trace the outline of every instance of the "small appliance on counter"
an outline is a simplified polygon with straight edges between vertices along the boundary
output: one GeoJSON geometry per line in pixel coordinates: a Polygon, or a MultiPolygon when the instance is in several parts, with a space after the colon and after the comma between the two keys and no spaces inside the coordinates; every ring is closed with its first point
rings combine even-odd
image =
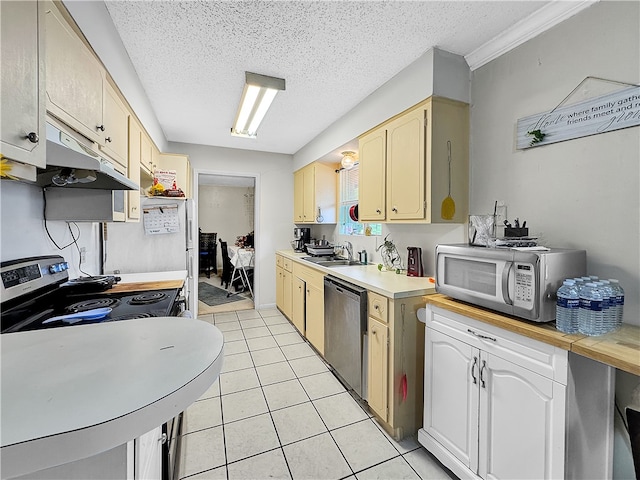
{"type": "Polygon", "coordinates": [[[420,247],[407,247],[408,252],[407,269],[407,276],[414,277],[420,277],[424,276],[424,273],[422,259],[422,252],[420,247]]]}
{"type": "Polygon", "coordinates": [[[307,253],[306,244],[310,243],[310,227],[295,227],[294,230],[294,239],[292,243],[295,252],[303,252],[307,253]]]}
{"type": "Polygon", "coordinates": [[[586,275],[586,251],[555,248],[536,250],[517,248],[489,248],[457,244],[457,245],[436,245],[436,291],[456,299],[535,322],[547,322],[555,320],[556,294],[564,279],[586,275]]]}

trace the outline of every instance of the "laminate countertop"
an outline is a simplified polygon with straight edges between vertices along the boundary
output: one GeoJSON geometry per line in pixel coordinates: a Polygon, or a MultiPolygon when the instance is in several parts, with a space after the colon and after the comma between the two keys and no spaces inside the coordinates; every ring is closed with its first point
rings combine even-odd
{"type": "Polygon", "coordinates": [[[310,255],[305,253],[298,253],[291,250],[276,251],[276,253],[292,260],[306,267],[315,269],[355,284],[386,297],[394,299],[428,295],[435,293],[435,285],[430,281],[428,276],[422,277],[410,277],[405,274],[397,274],[391,271],[379,271],[376,265],[371,264],[365,265],[344,266],[324,267],[302,259],[310,255]]]}
{"type": "Polygon", "coordinates": [[[507,316],[484,308],[471,305],[440,294],[425,296],[425,302],[445,309],[543,342],[606,364],[635,375],[640,375],[640,328],[629,324],[624,324],[614,332],[599,336],[591,337],[580,334],[566,334],[556,329],[554,322],[544,323],[538,323],[507,316]]]}
{"type": "Polygon", "coordinates": [[[151,430],[184,410],[207,390],[219,376],[223,361],[223,335],[215,326],[199,320],[176,317],[157,317],[150,319],[137,319],[4,334],[0,335],[1,349],[2,398],[0,451],[3,478],[16,476],[88,457],[125,443],[151,430]]]}

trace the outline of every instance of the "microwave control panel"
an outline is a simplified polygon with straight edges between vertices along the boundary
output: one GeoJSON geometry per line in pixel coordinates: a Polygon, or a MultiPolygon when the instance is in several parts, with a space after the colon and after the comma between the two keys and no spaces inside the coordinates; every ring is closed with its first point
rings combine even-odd
{"type": "Polygon", "coordinates": [[[529,309],[533,308],[535,297],[535,291],[536,287],[535,282],[534,265],[526,263],[515,263],[515,289],[514,306],[529,309]]]}

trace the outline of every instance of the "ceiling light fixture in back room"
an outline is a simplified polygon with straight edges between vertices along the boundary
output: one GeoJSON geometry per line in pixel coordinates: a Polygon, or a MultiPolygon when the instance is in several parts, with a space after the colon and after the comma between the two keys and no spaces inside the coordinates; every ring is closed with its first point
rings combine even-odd
{"type": "Polygon", "coordinates": [[[233,127],[231,129],[231,135],[249,138],[257,138],[257,130],[278,91],[285,90],[285,80],[279,78],[262,75],[249,72],[245,72],[245,86],[242,95],[240,104],[233,127]]]}

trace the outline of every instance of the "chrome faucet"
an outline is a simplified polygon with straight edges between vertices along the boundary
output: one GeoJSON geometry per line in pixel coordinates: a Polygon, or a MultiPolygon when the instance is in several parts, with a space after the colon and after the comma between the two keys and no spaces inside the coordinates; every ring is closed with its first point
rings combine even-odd
{"type": "Polygon", "coordinates": [[[348,258],[349,261],[353,261],[353,247],[351,242],[347,241],[346,240],[343,248],[344,248],[347,250],[348,258]]]}

